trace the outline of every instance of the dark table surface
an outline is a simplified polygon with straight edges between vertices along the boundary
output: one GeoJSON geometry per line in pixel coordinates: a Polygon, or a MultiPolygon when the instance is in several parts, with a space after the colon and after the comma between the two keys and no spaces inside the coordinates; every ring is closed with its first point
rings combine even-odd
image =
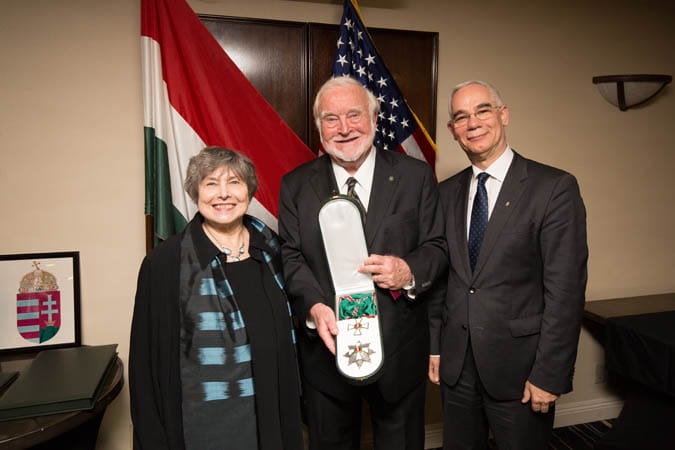
{"type": "Polygon", "coordinates": [[[660,393],[675,397],[675,310],[609,318],[606,323],[605,343],[606,353],[606,365],[609,370],[620,375],[633,380],[660,393]]]}
{"type": "Polygon", "coordinates": [[[675,367],[675,293],[667,293],[653,295],[602,300],[587,302],[585,306],[585,318],[602,331],[602,339],[606,354],[606,362],[609,370],[666,394],[675,395],[675,376],[671,372],[675,367]]]}
{"type": "Polygon", "coordinates": [[[623,408],[612,429],[595,444],[595,450],[660,450],[673,447],[675,440],[675,388],[675,337],[675,293],[662,294],[592,301],[585,304],[584,320],[590,332],[597,331],[605,348],[607,369],[622,380],[625,391],[623,408]]]}
{"type": "Polygon", "coordinates": [[[105,381],[104,387],[93,409],[5,421],[0,422],[0,449],[4,450],[25,449],[30,447],[56,449],[94,448],[98,427],[106,408],[119,393],[123,385],[123,364],[118,357],[114,370],[110,371],[105,381]],[[73,436],[67,437],[63,441],[71,440],[63,444],[49,444],[55,439],[60,437],[70,432],[73,436]],[[74,439],[92,441],[94,443],[84,442],[81,446],[71,441],[74,439]],[[88,429],[78,433],[78,427],[89,424],[88,429]]]}
{"type": "Polygon", "coordinates": [[[675,310],[675,293],[660,294],[632,297],[618,298],[590,301],[586,302],[584,315],[587,320],[602,324],[609,318],[661,312],[675,310]]]}

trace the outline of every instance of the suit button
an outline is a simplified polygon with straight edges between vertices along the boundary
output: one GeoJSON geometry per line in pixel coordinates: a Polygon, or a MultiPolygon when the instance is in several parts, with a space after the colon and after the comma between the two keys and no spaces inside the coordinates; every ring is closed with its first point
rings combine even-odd
{"type": "Polygon", "coordinates": [[[466,324],[462,324],[461,327],[463,330],[467,330],[467,328],[468,328],[466,324]]]}
{"type": "Polygon", "coordinates": [[[477,290],[473,287],[472,286],[469,290],[470,295],[471,294],[474,294],[476,291],[477,290]]]}

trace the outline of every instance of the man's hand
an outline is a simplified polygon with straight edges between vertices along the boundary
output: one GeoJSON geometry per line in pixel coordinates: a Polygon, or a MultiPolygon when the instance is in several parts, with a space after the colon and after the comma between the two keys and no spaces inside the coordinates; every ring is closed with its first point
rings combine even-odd
{"type": "Polygon", "coordinates": [[[382,256],[382,255],[373,254],[365,259],[358,271],[362,273],[370,273],[374,282],[381,288],[392,290],[400,290],[412,281],[412,273],[410,268],[404,260],[398,257],[389,255],[382,256]]]}
{"type": "Polygon", "coordinates": [[[335,343],[334,336],[337,336],[338,332],[338,328],[336,322],[336,317],[334,311],[326,305],[322,303],[317,303],[310,308],[309,313],[313,322],[316,326],[317,332],[330,352],[335,356],[335,343]]]}
{"type": "Polygon", "coordinates": [[[438,385],[440,384],[439,367],[440,369],[440,356],[429,356],[429,362],[428,377],[431,382],[438,385]]]}
{"type": "Polygon", "coordinates": [[[537,387],[528,381],[526,381],[522,400],[521,398],[521,403],[526,404],[529,400],[531,403],[531,407],[534,412],[548,413],[550,407],[552,406],[559,396],[546,391],[537,387]]]}

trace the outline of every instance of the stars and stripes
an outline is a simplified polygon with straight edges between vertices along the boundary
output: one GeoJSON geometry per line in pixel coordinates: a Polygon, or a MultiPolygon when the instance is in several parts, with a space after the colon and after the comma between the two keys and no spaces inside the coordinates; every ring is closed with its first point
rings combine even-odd
{"type": "Polygon", "coordinates": [[[357,79],[374,93],[380,105],[381,110],[378,117],[375,141],[377,146],[387,150],[395,150],[426,161],[433,167],[435,166],[436,146],[404,99],[395,81],[377,51],[364,25],[355,0],[345,0],[343,16],[341,22],[333,70],[333,76],[351,76],[357,79]]]}

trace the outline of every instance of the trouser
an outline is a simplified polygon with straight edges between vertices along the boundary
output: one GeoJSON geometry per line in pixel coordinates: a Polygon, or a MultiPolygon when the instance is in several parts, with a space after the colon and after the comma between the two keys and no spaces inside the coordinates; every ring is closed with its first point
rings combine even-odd
{"type": "Polygon", "coordinates": [[[481,450],[488,449],[488,436],[490,430],[499,450],[539,450],[546,449],[552,433],[555,410],[553,405],[546,414],[531,411],[531,403],[522,404],[520,399],[502,401],[492,398],[486,391],[480,379],[470,345],[466,353],[462,372],[457,383],[453,387],[441,382],[444,419],[443,450],[481,450]]]}
{"type": "Polygon", "coordinates": [[[353,400],[345,401],[319,391],[306,383],[303,388],[309,431],[309,450],[356,450],[360,449],[361,431],[361,418],[362,398],[368,403],[372,422],[375,450],[424,450],[424,417],[425,381],[396,402],[386,402],[375,385],[355,388],[362,394],[353,400]]]}

